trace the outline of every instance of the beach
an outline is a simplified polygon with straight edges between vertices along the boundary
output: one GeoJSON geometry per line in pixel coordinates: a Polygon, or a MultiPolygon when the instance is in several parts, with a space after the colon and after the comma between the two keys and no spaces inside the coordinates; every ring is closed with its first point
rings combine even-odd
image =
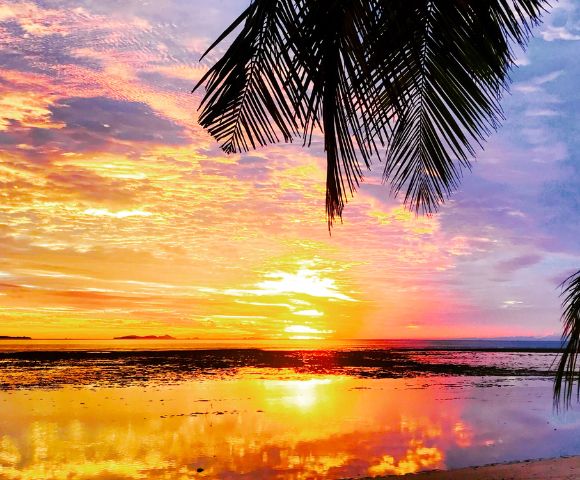
{"type": "MultiPolygon", "coordinates": [[[[504,464],[490,465],[479,467],[473,467],[449,471],[433,471],[407,475],[402,478],[422,480],[516,480],[575,480],[580,478],[580,457],[534,460],[504,464]]],[[[400,475],[379,477],[384,480],[393,479],[401,479],[400,475]]]]}

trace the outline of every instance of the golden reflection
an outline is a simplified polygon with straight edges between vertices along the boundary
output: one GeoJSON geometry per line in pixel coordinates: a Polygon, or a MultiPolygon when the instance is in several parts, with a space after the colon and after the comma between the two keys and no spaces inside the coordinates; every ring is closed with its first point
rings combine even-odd
{"type": "Polygon", "coordinates": [[[329,385],[334,379],[332,378],[312,378],[303,380],[286,380],[278,382],[272,382],[269,388],[274,391],[278,391],[277,397],[279,397],[284,406],[292,408],[297,406],[299,410],[311,410],[321,403],[319,397],[323,394],[321,386],[329,385]]]}
{"type": "Polygon", "coordinates": [[[21,460],[21,456],[18,447],[15,443],[13,439],[7,436],[2,436],[0,439],[0,464],[3,468],[17,465],[21,460]]]}
{"type": "Polygon", "coordinates": [[[433,391],[422,389],[420,380],[364,380],[341,376],[303,375],[290,370],[243,370],[236,380],[210,380],[168,386],[86,389],[67,388],[54,391],[17,391],[0,393],[3,410],[0,444],[0,480],[49,480],[114,478],[120,480],[147,479],[191,479],[203,467],[203,478],[229,478],[229,472],[243,472],[251,478],[283,478],[312,479],[326,477],[339,478],[369,475],[400,474],[445,467],[445,451],[466,447],[466,433],[471,429],[461,418],[461,402],[449,402],[444,410],[433,400],[433,391]]]}
{"type": "Polygon", "coordinates": [[[459,421],[454,425],[453,429],[455,436],[457,444],[462,447],[466,448],[472,445],[473,439],[473,432],[469,426],[463,422],[459,421]]]}
{"type": "Polygon", "coordinates": [[[435,447],[426,447],[419,441],[412,441],[410,447],[403,458],[397,459],[390,455],[383,456],[379,464],[369,467],[368,472],[371,475],[403,475],[417,472],[426,469],[434,469],[440,467],[444,457],[442,451],[435,447]]]}

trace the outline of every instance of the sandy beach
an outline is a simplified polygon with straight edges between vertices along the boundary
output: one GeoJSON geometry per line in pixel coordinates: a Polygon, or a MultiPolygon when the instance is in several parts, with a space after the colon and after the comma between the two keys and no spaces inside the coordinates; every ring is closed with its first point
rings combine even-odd
{"type": "Polygon", "coordinates": [[[551,459],[532,460],[521,462],[490,465],[478,467],[471,467],[448,471],[429,471],[401,476],[393,475],[373,478],[388,479],[395,479],[408,478],[414,480],[507,480],[575,480],[580,478],[580,456],[551,459]]]}

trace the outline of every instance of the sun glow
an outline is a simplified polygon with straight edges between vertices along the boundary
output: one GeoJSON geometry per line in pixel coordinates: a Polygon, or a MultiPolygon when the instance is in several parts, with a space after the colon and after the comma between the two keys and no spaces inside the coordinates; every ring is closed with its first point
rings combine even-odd
{"type": "Polygon", "coordinates": [[[293,312],[294,314],[295,315],[313,317],[319,317],[325,315],[321,312],[315,309],[310,309],[308,310],[302,310],[293,312]]]}
{"type": "Polygon", "coordinates": [[[328,335],[334,333],[334,330],[322,330],[307,326],[303,325],[291,325],[284,329],[285,333],[294,334],[290,336],[291,339],[302,340],[309,340],[324,339],[328,335]]]}
{"type": "MultiPolygon", "coordinates": [[[[209,296],[222,296],[227,309],[231,311],[228,315],[243,315],[246,319],[251,317],[256,320],[240,322],[238,331],[240,335],[248,336],[257,335],[270,338],[312,339],[322,340],[331,335],[338,338],[356,335],[351,318],[359,318],[353,314],[366,308],[364,300],[358,297],[357,291],[351,287],[352,281],[344,272],[351,266],[337,263],[330,258],[315,255],[307,259],[293,255],[285,257],[277,257],[256,269],[257,278],[252,282],[239,284],[234,288],[223,288],[199,287],[198,291],[209,296]]],[[[221,316],[214,314],[205,317],[205,321],[212,321],[221,316]]]]}
{"type": "Polygon", "coordinates": [[[318,330],[314,328],[302,325],[291,325],[293,326],[286,327],[285,330],[286,333],[291,333],[312,334],[319,334],[332,333],[332,330],[318,330]]]}
{"type": "Polygon", "coordinates": [[[340,292],[335,280],[327,277],[322,277],[321,272],[305,267],[301,267],[296,273],[292,273],[280,271],[276,271],[266,274],[267,279],[256,284],[257,291],[265,295],[299,294],[330,299],[348,301],[352,302],[357,300],[341,292],[340,292]]]}

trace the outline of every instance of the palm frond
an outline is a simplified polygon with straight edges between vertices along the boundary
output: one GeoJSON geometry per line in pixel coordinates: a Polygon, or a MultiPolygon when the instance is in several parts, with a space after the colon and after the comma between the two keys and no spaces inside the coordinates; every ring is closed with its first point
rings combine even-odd
{"type": "Polygon", "coordinates": [[[324,133],[324,147],[327,157],[326,208],[330,226],[336,216],[340,217],[349,194],[353,194],[362,178],[362,162],[369,169],[372,156],[378,153],[376,139],[381,139],[382,126],[370,115],[370,100],[377,88],[360,81],[365,77],[367,48],[365,42],[372,24],[372,13],[366,0],[335,0],[322,2],[305,2],[301,12],[300,34],[295,37],[296,62],[300,70],[304,71],[303,92],[300,103],[305,115],[301,117],[304,142],[310,144],[314,126],[320,124],[324,133]],[[371,128],[380,133],[376,135],[370,135],[371,128]]]}
{"type": "Polygon", "coordinates": [[[497,127],[502,117],[499,101],[509,81],[508,73],[514,62],[511,44],[525,46],[533,25],[538,22],[547,2],[541,0],[253,0],[248,8],[213,44],[212,49],[240,26],[241,31],[221,59],[209,70],[196,87],[205,84],[206,92],[201,107],[200,123],[219,141],[225,152],[238,152],[281,140],[288,142],[298,135],[310,146],[314,128],[322,128],[327,159],[327,184],[326,205],[329,224],[342,213],[344,204],[362,179],[363,167],[370,167],[373,159],[386,153],[384,176],[395,194],[404,190],[406,204],[417,211],[431,212],[453,192],[479,146],[497,127]]]}
{"type": "Polygon", "coordinates": [[[556,408],[562,405],[567,406],[571,403],[574,391],[574,384],[576,381],[576,397],[580,399],[580,369],[577,368],[577,360],[580,353],[580,270],[567,279],[562,285],[563,306],[562,321],[564,325],[562,340],[564,349],[560,359],[556,374],[554,386],[554,401],[556,408]]]}
{"type": "Polygon", "coordinates": [[[227,153],[244,151],[279,141],[279,133],[285,141],[291,141],[297,129],[294,111],[288,99],[288,92],[281,89],[282,81],[290,76],[289,68],[292,68],[288,43],[289,34],[285,28],[295,22],[292,1],[280,0],[259,0],[253,2],[212,45],[204,55],[225,39],[234,29],[243,24],[241,31],[220,60],[215,63],[196,85],[194,91],[203,83],[207,88],[201,105],[203,109],[198,122],[221,143],[221,148],[227,153]]]}
{"type": "MultiPolygon", "coordinates": [[[[395,76],[401,100],[387,154],[384,176],[396,194],[405,191],[405,203],[417,211],[432,212],[457,188],[463,169],[470,167],[470,161],[487,136],[497,128],[503,116],[499,101],[509,81],[508,73],[514,62],[510,44],[517,43],[523,47],[528,39],[531,26],[539,21],[543,1],[519,1],[511,2],[495,1],[471,2],[465,1],[409,0],[400,11],[395,11],[398,27],[393,29],[393,20],[382,22],[385,27],[381,42],[391,44],[395,35],[399,53],[396,62],[381,62],[378,58],[376,71],[388,78],[395,76]]],[[[384,8],[388,17],[393,16],[393,9],[384,8]]]]}

